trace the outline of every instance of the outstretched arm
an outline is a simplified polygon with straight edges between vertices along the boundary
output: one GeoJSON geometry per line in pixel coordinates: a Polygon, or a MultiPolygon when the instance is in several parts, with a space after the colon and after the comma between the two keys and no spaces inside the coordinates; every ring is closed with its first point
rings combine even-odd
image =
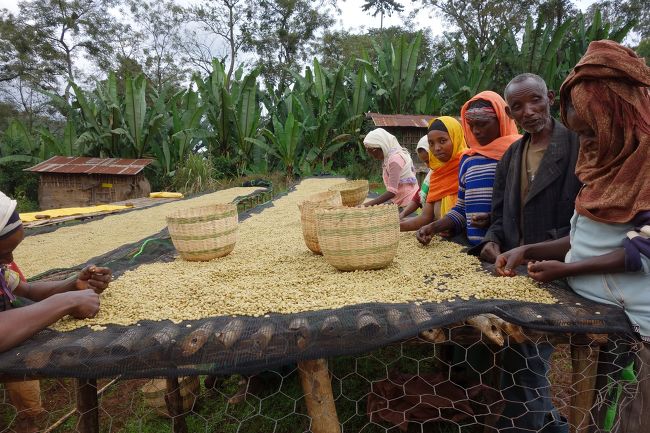
{"type": "Polygon", "coordinates": [[[608,274],[625,272],[625,249],[619,248],[610,253],[576,262],[568,263],[556,260],[544,261],[536,261],[528,263],[528,273],[531,278],[541,282],[547,282],[562,278],[590,274],[608,274]]]}
{"type": "Polygon", "coordinates": [[[53,281],[21,282],[14,291],[17,295],[36,301],[42,301],[54,295],[76,290],[91,289],[99,294],[107,287],[112,278],[111,270],[107,268],[92,266],[88,266],[82,270],[79,274],[71,277],[65,280],[53,281]]]}
{"type": "Polygon", "coordinates": [[[563,260],[570,248],[570,238],[567,236],[556,240],[520,246],[499,255],[496,260],[495,263],[497,273],[503,276],[512,276],[516,275],[515,269],[520,265],[530,260],[563,260]]]}
{"type": "Polygon", "coordinates": [[[99,295],[92,290],[88,289],[55,294],[44,300],[31,305],[0,312],[0,335],[4,335],[0,341],[0,353],[20,344],[41,330],[69,314],[77,318],[93,317],[99,309],[99,295]]]}
{"type": "Polygon", "coordinates": [[[417,230],[431,222],[435,218],[434,205],[431,203],[424,203],[421,214],[415,217],[410,218],[406,218],[400,221],[400,231],[412,231],[417,230]]]}

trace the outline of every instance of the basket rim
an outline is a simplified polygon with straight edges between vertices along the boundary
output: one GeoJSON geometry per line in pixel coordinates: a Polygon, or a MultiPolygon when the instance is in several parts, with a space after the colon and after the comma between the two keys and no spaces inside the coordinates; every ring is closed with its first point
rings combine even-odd
{"type": "Polygon", "coordinates": [[[371,215],[379,213],[392,212],[392,209],[397,210],[399,209],[398,205],[392,203],[390,204],[382,204],[371,206],[362,206],[354,207],[338,206],[326,208],[321,208],[315,209],[316,216],[329,214],[333,215],[338,213],[347,214],[347,216],[362,216],[371,215]]]}
{"type": "Polygon", "coordinates": [[[299,207],[300,207],[308,203],[320,203],[329,200],[334,197],[338,194],[340,195],[340,191],[336,190],[326,190],[328,191],[323,191],[315,193],[311,195],[307,198],[297,203],[299,207]],[[323,196],[323,199],[315,199],[316,196],[323,196]]]}
{"type": "Polygon", "coordinates": [[[233,211],[237,212],[237,207],[232,203],[217,203],[213,204],[175,210],[166,216],[167,221],[171,220],[194,218],[201,216],[202,217],[206,215],[188,215],[189,212],[204,211],[210,210],[211,211],[218,211],[225,212],[235,210],[233,211]]]}
{"type": "Polygon", "coordinates": [[[349,180],[329,187],[329,190],[332,191],[351,190],[368,187],[369,185],[369,181],[365,179],[359,179],[355,180],[349,180]]]}

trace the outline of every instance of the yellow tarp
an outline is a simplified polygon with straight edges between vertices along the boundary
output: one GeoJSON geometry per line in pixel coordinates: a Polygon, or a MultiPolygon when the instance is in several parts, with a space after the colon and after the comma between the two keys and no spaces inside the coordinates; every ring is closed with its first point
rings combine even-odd
{"type": "Polygon", "coordinates": [[[81,215],[102,212],[113,212],[130,208],[129,206],[117,205],[99,205],[95,206],[67,208],[54,209],[28,213],[21,213],[20,217],[23,222],[31,222],[44,219],[53,218],[76,215],[81,215]]]}
{"type": "Polygon", "coordinates": [[[182,193],[174,192],[153,192],[149,194],[150,199],[151,198],[182,198],[184,197],[182,193]]]}

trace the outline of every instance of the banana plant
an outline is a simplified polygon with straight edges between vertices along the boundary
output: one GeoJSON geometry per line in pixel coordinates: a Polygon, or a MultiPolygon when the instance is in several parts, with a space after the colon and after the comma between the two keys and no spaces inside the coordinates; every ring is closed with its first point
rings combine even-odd
{"type": "Polygon", "coordinates": [[[415,93],[418,68],[418,59],[423,35],[419,33],[410,43],[403,34],[396,46],[391,42],[385,39],[383,47],[374,42],[374,48],[377,55],[376,63],[369,61],[367,55],[362,59],[358,59],[365,67],[367,75],[373,86],[375,102],[379,111],[387,114],[406,113],[412,111],[412,101],[419,96],[415,93]]]}
{"type": "Polygon", "coordinates": [[[235,127],[233,136],[235,140],[238,158],[238,173],[244,173],[247,171],[248,165],[253,159],[253,145],[247,138],[258,138],[260,134],[261,114],[260,104],[258,98],[257,78],[259,74],[259,69],[255,69],[241,79],[241,75],[235,74],[236,79],[231,84],[231,92],[233,103],[233,111],[232,116],[235,127]]]}
{"type": "Polygon", "coordinates": [[[584,14],[579,14],[572,27],[571,39],[564,50],[564,62],[559,67],[561,74],[566,75],[570,71],[584,54],[591,42],[596,40],[607,39],[620,42],[625,38],[637,23],[635,19],[623,24],[617,28],[613,28],[612,24],[608,22],[603,22],[601,10],[597,9],[592,17],[591,24],[587,25],[584,14]]]}
{"type": "Polygon", "coordinates": [[[517,41],[518,35],[511,31],[505,34],[504,42],[500,47],[499,57],[505,70],[512,76],[523,72],[530,72],[542,76],[550,89],[558,89],[564,77],[557,72],[561,59],[561,46],[565,44],[570,30],[573,25],[573,20],[569,19],[557,28],[551,23],[546,22],[539,17],[534,25],[533,18],[528,16],[523,32],[521,45],[517,41]]]}
{"type": "Polygon", "coordinates": [[[472,59],[466,60],[462,51],[456,47],[456,55],[453,62],[444,66],[438,70],[437,74],[442,74],[444,81],[447,93],[451,95],[446,102],[441,108],[441,113],[448,114],[455,114],[459,113],[462,104],[476,94],[484,90],[490,89],[492,85],[492,78],[495,67],[496,59],[496,50],[484,58],[478,55],[472,59]]]}
{"type": "Polygon", "coordinates": [[[141,74],[134,79],[128,76],[125,81],[124,118],[126,129],[122,128],[118,128],[113,131],[117,131],[126,137],[127,141],[131,146],[131,152],[134,158],[142,158],[150,148],[151,144],[156,140],[160,139],[161,132],[166,120],[167,112],[163,106],[161,113],[159,106],[155,104],[148,110],[146,96],[147,83],[144,74],[141,74]]]}
{"type": "Polygon", "coordinates": [[[296,173],[296,169],[300,164],[300,156],[303,126],[300,122],[296,120],[292,112],[289,113],[284,123],[280,122],[276,116],[272,116],[273,132],[267,129],[263,129],[262,133],[266,141],[252,138],[247,138],[247,140],[258,146],[263,150],[276,157],[282,162],[286,172],[287,178],[293,178],[296,173]]]}
{"type": "Polygon", "coordinates": [[[68,156],[75,156],[80,154],[77,144],[77,132],[72,115],[66,121],[62,137],[55,136],[52,132],[47,129],[40,129],[40,139],[42,144],[43,160],[55,155],[68,156]]]}
{"type": "Polygon", "coordinates": [[[43,160],[40,147],[27,130],[24,124],[17,119],[13,119],[9,124],[0,141],[0,165],[16,163],[24,163],[35,164],[43,160]]]}

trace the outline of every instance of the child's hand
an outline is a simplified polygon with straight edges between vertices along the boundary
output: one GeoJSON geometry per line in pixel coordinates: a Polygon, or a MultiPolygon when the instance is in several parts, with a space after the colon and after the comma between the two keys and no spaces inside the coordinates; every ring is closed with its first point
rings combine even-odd
{"type": "Polygon", "coordinates": [[[568,275],[566,263],[554,260],[530,262],[528,264],[528,275],[537,281],[542,282],[548,282],[566,277],[568,275]]]}
{"type": "Polygon", "coordinates": [[[93,289],[97,294],[102,293],[108,286],[112,278],[112,271],[108,268],[91,265],[84,268],[79,274],[75,283],[77,290],[93,289]]]}

